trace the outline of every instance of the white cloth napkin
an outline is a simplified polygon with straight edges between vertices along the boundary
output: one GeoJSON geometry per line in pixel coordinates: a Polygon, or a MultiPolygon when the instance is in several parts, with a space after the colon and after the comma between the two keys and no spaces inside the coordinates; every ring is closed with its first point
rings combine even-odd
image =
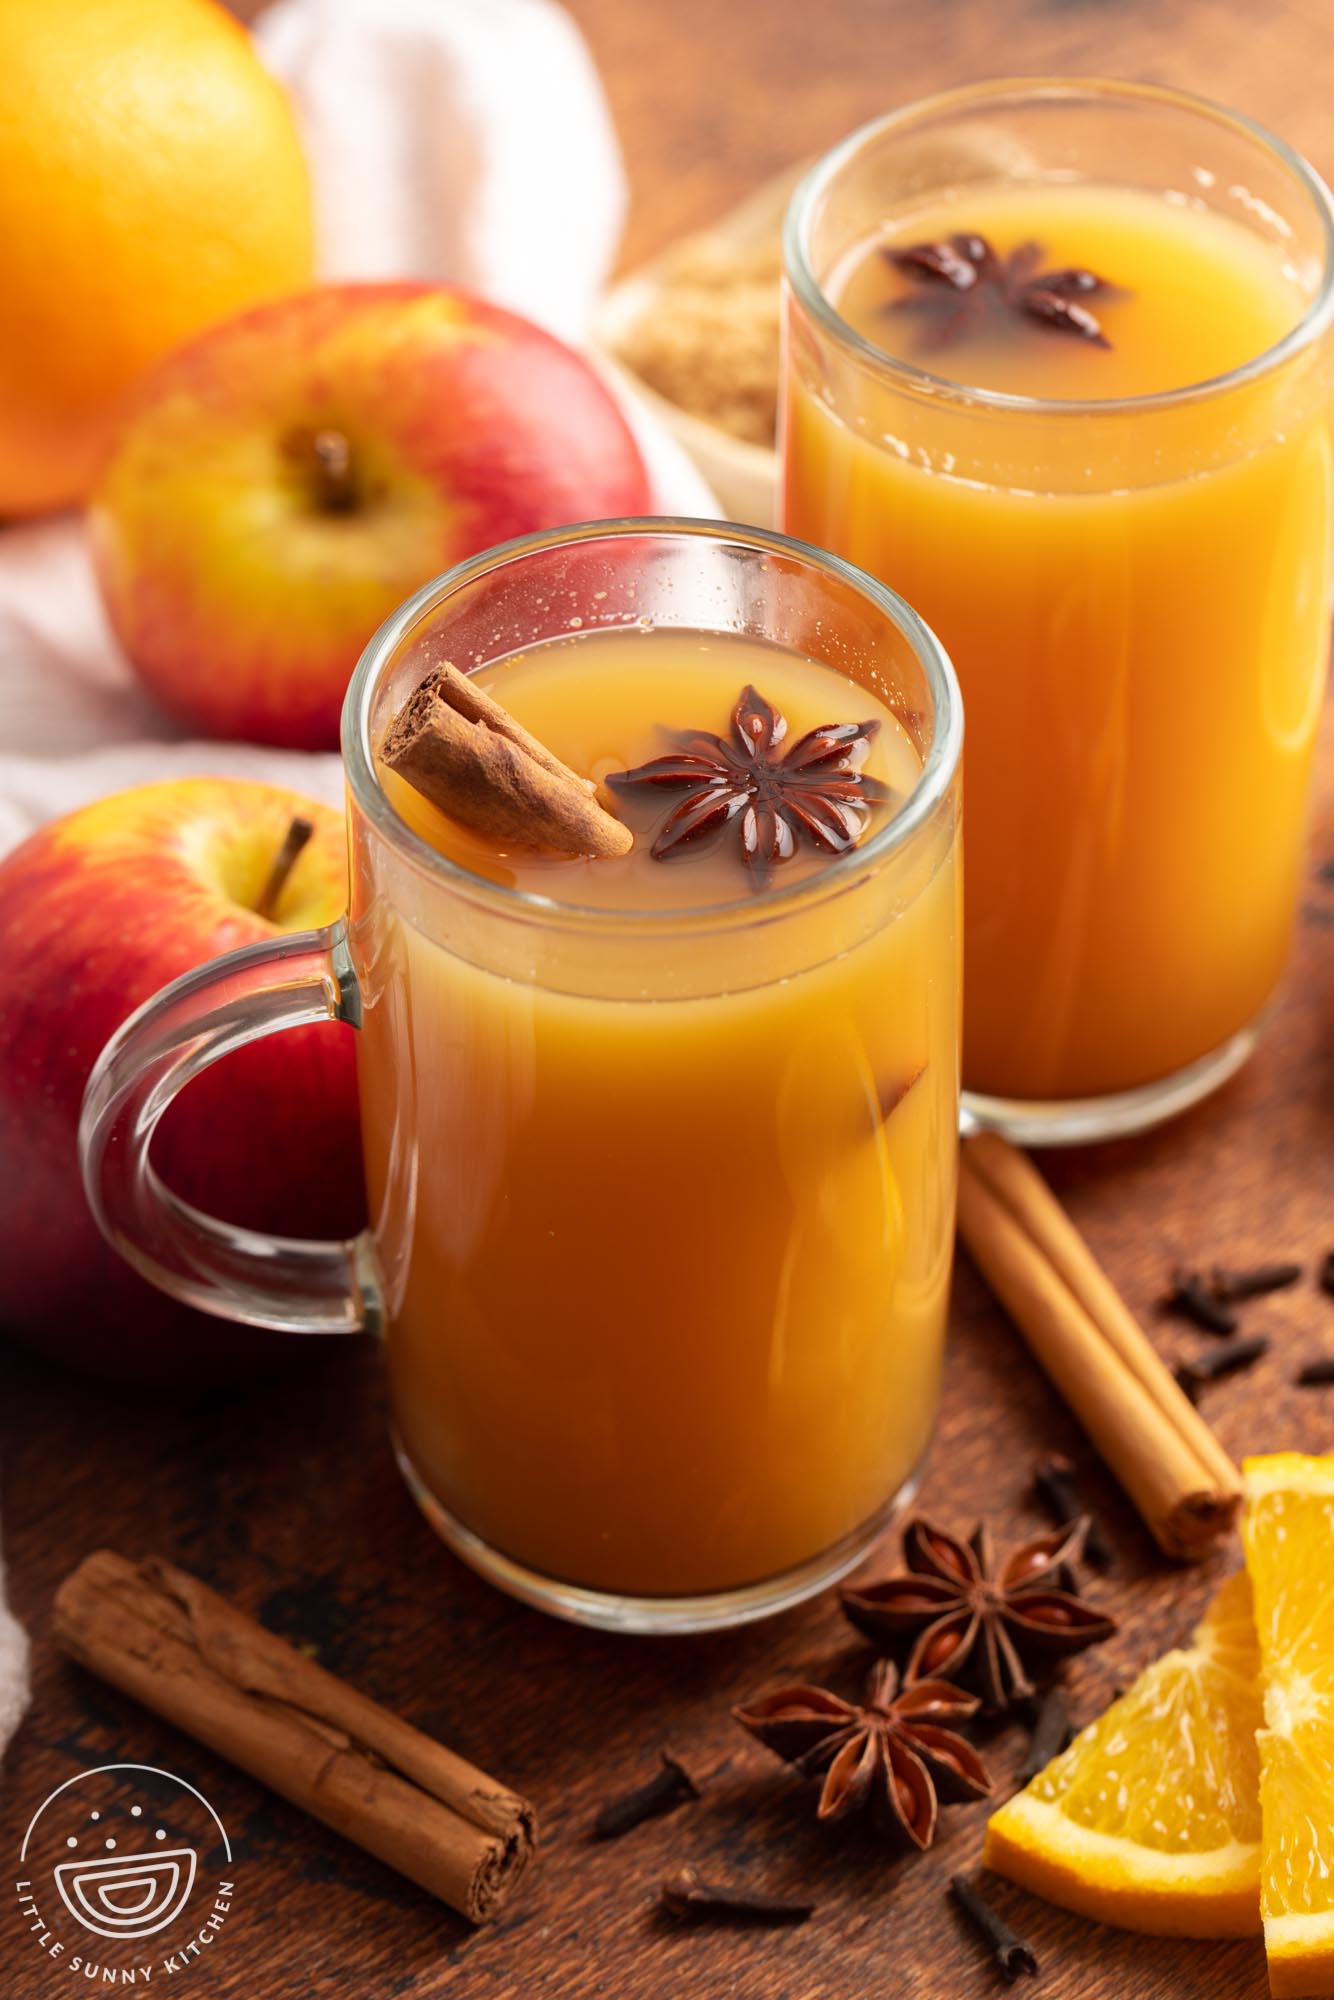
{"type": "MultiPolygon", "coordinates": [[[[601,84],[577,30],[554,0],[279,0],[258,24],[260,49],[293,93],[313,174],[322,275],[341,278],[424,277],[460,282],[577,342],[612,264],[623,218],[626,184],[601,84]]],[[[179,774],[260,776],[339,803],[342,777],[338,757],[187,740],[140,688],[107,631],[77,518],[0,529],[0,855],[42,822],[110,791],[179,774]]],[[[626,409],[648,464],[657,512],[716,516],[717,502],[673,439],[636,407],[626,409]]],[[[0,1755],[26,1702],[26,1639],[5,1608],[0,1568],[0,1755]]]]}
{"type": "Polygon", "coordinates": [[[592,305],[611,268],[624,220],[626,185],[611,117],[587,49],[569,17],[549,0],[278,0],[256,26],[261,49],[296,97],[308,157],[314,165],[320,268],[328,278],[436,277],[468,285],[572,341],[583,339],[592,305]]]}
{"type": "Polygon", "coordinates": [[[0,1558],[0,1757],[17,1727],[27,1704],[29,1689],[28,1665],[29,1651],[27,1636],[7,1607],[4,1590],[4,1564],[0,1558]]]}

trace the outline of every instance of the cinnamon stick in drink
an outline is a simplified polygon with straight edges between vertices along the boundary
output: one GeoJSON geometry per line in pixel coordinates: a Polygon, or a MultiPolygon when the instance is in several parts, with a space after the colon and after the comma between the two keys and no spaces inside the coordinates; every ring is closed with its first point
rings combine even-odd
{"type": "Polygon", "coordinates": [[[591,782],[575,774],[520,725],[496,701],[448,663],[431,673],[408,699],[386,730],[378,752],[385,765],[445,814],[491,840],[572,856],[611,858],[628,853],[634,845],[632,831],[600,805],[591,782]]]}
{"type": "Polygon", "coordinates": [[[1234,1521],[1242,1498],[1239,1471],[1167,1368],[1031,1162],[995,1133],[979,1132],[962,1143],[958,1229],[979,1271],[1016,1323],[1029,1346],[1135,1504],[1165,1553],[1191,1559],[1203,1556],[1234,1521]]]}
{"type": "Polygon", "coordinates": [[[532,1856],[536,1835],[535,1811],[523,1798],[324,1670],[240,1612],[194,1577],[158,1557],[135,1563],[107,1549],[88,1556],[58,1589],[53,1608],[53,1636],[67,1654],[480,1925],[494,1917],[512,1893],[532,1856]]]}

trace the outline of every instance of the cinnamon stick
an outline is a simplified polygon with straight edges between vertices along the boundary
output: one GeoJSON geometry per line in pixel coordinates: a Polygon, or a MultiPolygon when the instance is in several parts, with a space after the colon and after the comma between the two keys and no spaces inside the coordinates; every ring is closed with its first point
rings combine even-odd
{"type": "Polygon", "coordinates": [[[502,706],[451,665],[445,663],[426,678],[390,723],[379,748],[383,762],[445,814],[493,841],[572,856],[610,858],[626,854],[633,846],[632,831],[598,804],[595,785],[574,773],[513,719],[502,706]]]}
{"type": "Polygon", "coordinates": [[[135,1563],[105,1549],[89,1556],[61,1584],[53,1604],[53,1632],[58,1645],[72,1657],[480,1925],[494,1917],[517,1885],[534,1850],[536,1817],[527,1801],[315,1664],[240,1612],[194,1577],[158,1557],[135,1563]]]}
{"type": "Polygon", "coordinates": [[[1163,1550],[1176,1557],[1199,1559],[1232,1525],[1241,1502],[1239,1471],[1184,1393],[1031,1162],[995,1133],[979,1132],[962,1143],[958,1229],[975,1263],[1137,1507],[1163,1550]]]}

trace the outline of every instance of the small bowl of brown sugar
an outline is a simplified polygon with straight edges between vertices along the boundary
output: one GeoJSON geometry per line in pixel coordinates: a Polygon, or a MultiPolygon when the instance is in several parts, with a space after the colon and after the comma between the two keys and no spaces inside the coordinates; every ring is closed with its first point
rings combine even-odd
{"type": "Polygon", "coordinates": [[[765,527],[774,523],[777,491],[776,422],[779,379],[781,223],[799,173],[793,169],[765,187],[712,228],[688,238],[617,285],[603,301],[594,323],[594,341],[635,393],[648,403],[690,454],[731,518],[765,527]]]}

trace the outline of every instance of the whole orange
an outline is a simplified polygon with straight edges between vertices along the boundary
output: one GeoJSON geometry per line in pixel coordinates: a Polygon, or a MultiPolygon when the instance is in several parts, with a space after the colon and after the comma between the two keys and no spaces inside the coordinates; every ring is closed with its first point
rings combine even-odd
{"type": "Polygon", "coordinates": [[[245,30],[213,0],[0,0],[0,517],[38,513],[80,500],[92,482],[123,392],[145,367],[192,334],[245,307],[303,286],[312,274],[313,234],[309,181],[289,103],[260,61],[245,30]]]}

